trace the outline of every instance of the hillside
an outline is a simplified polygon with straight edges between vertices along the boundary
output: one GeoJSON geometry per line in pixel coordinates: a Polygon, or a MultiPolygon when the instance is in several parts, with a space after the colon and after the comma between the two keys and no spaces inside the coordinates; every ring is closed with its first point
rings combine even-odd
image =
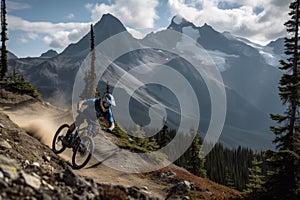
{"type": "MultiPolygon", "coordinates": [[[[109,14],[105,14],[94,26],[97,67],[105,65],[105,58],[113,60],[112,70],[101,77],[101,82],[109,81],[113,88],[119,79],[123,75],[138,66],[145,66],[145,70],[153,71],[152,64],[163,65],[175,70],[185,77],[193,89],[198,100],[198,104],[201,111],[201,120],[199,124],[199,130],[203,135],[207,134],[212,112],[210,95],[207,84],[207,80],[217,83],[212,75],[205,77],[193,70],[193,66],[184,60],[181,55],[174,55],[162,49],[180,48],[176,45],[180,40],[170,36],[170,31],[175,30],[188,36],[198,42],[214,62],[221,74],[226,92],[227,104],[217,106],[227,106],[225,126],[220,137],[220,142],[234,148],[240,145],[257,150],[274,148],[272,142],[273,136],[268,129],[272,122],[269,117],[269,113],[282,113],[283,109],[278,96],[277,85],[282,73],[277,69],[278,61],[282,58],[283,44],[279,41],[271,43],[267,46],[260,46],[245,39],[234,36],[227,32],[223,33],[217,31],[211,26],[207,24],[197,28],[193,23],[177,17],[173,18],[169,26],[155,33],[151,33],[141,40],[136,39],[130,35],[120,20],[109,14]],[[107,49],[99,49],[99,44],[120,33],[125,37],[116,44],[105,45],[107,49]],[[126,53],[117,59],[110,58],[109,51],[118,52],[119,48],[130,49],[138,48],[138,50],[126,53]],[[158,48],[148,48],[153,46],[158,48]]],[[[44,99],[56,105],[70,105],[72,99],[74,82],[77,74],[82,69],[90,51],[90,33],[86,33],[77,43],[71,44],[61,53],[52,57],[51,56],[32,58],[19,58],[9,59],[10,70],[14,67],[30,81],[41,92],[44,99]]],[[[181,102],[166,87],[153,84],[147,84],[144,96],[148,95],[157,100],[156,104],[168,105],[165,110],[176,111],[167,113],[168,124],[176,128],[180,119],[176,114],[180,104],[187,102],[181,102]]],[[[145,125],[149,122],[149,118],[146,114],[152,106],[148,101],[146,105],[139,99],[131,102],[130,108],[136,122],[145,125]]],[[[127,99],[126,87],[140,83],[133,80],[127,80],[119,99],[127,99]]],[[[121,112],[130,106],[121,103],[118,108],[121,112]]],[[[171,85],[179,89],[183,85],[174,81],[171,85]]],[[[129,124],[128,118],[122,116],[123,124],[129,124]]],[[[147,77],[141,79],[142,84],[151,73],[147,73],[147,77]]],[[[184,96],[185,89],[179,94],[184,96]]]]}
{"type": "MultiPolygon", "coordinates": [[[[1,90],[0,109],[0,149],[1,153],[0,162],[0,178],[1,198],[6,199],[81,199],[184,199],[241,199],[241,193],[229,188],[222,186],[211,181],[194,176],[182,168],[172,165],[166,168],[153,172],[141,174],[132,174],[114,170],[105,166],[95,159],[91,160],[87,167],[81,170],[72,170],[68,163],[70,160],[70,152],[67,152],[60,157],[54,154],[49,147],[53,134],[60,124],[64,122],[70,122],[72,118],[69,111],[55,107],[45,102],[39,102],[26,95],[17,95],[11,92],[5,90],[1,90]]],[[[111,139],[113,136],[106,135],[111,139]]]]}

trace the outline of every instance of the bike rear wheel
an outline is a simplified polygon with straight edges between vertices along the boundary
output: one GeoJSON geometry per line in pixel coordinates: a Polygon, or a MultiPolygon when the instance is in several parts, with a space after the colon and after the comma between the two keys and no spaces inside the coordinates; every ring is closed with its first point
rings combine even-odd
{"type": "Polygon", "coordinates": [[[87,136],[84,136],[80,138],[81,142],[80,143],[75,149],[73,153],[72,160],[72,164],[74,169],[80,169],[84,167],[89,161],[91,158],[94,148],[94,143],[92,138],[87,136]]]}
{"type": "Polygon", "coordinates": [[[69,128],[69,125],[68,124],[64,124],[60,126],[56,132],[53,139],[52,144],[52,149],[55,154],[58,154],[63,152],[66,148],[66,147],[63,143],[62,141],[63,139],[66,135],[69,128]]]}

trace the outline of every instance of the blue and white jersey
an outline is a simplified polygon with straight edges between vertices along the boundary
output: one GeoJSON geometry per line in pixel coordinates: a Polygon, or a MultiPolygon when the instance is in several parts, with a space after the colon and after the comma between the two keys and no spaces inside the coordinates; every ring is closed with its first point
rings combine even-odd
{"type": "Polygon", "coordinates": [[[114,120],[111,108],[109,106],[108,111],[104,112],[102,110],[100,106],[100,104],[101,98],[91,98],[93,99],[88,99],[83,101],[83,105],[87,105],[88,107],[88,109],[95,109],[96,111],[97,118],[102,116],[106,118],[110,123],[114,123],[114,120]]]}

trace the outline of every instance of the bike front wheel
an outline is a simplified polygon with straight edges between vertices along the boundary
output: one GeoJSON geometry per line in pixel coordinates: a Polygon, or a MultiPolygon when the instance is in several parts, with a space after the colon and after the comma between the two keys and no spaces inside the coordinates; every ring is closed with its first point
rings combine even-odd
{"type": "Polygon", "coordinates": [[[55,154],[58,154],[63,152],[66,148],[66,147],[63,143],[62,141],[63,139],[66,135],[69,128],[69,125],[68,124],[64,124],[60,126],[56,132],[53,139],[52,144],[52,149],[55,154]]]}
{"type": "Polygon", "coordinates": [[[72,160],[72,164],[74,169],[80,169],[84,167],[89,161],[91,158],[92,154],[94,150],[94,143],[92,138],[87,136],[84,136],[80,138],[81,142],[77,145],[73,153],[72,160]]]}

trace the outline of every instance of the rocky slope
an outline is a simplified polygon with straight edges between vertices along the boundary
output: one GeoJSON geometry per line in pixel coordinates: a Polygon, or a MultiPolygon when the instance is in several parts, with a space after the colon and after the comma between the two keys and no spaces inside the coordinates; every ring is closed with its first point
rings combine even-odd
{"type": "Polygon", "coordinates": [[[1,136],[0,143],[0,186],[1,190],[0,197],[4,199],[158,199],[147,194],[137,187],[127,187],[115,185],[96,183],[92,178],[77,175],[64,160],[56,155],[46,146],[36,139],[29,135],[10,120],[7,115],[0,113],[0,122],[1,120],[0,131],[1,136]]]}
{"type": "Polygon", "coordinates": [[[117,171],[103,165],[96,160],[91,160],[87,167],[79,171],[73,170],[68,163],[70,159],[70,154],[66,153],[60,157],[53,153],[49,147],[52,137],[54,131],[62,121],[68,121],[70,117],[70,113],[66,110],[59,109],[47,103],[34,100],[26,95],[16,94],[8,91],[0,90],[0,172],[0,199],[241,199],[242,195],[237,191],[217,184],[209,180],[197,177],[191,174],[185,170],[174,165],[168,167],[154,172],[142,174],[130,174],[123,172],[117,171]]]}

